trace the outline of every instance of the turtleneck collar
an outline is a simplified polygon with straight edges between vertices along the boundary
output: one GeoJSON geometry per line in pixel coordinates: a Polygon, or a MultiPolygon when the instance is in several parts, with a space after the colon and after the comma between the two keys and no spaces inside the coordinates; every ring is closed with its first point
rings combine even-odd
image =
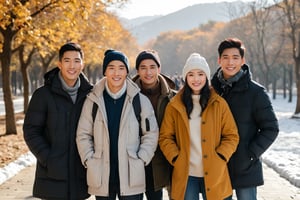
{"type": "Polygon", "coordinates": [[[193,108],[193,109],[190,115],[191,118],[193,118],[201,116],[201,111],[202,111],[199,100],[200,100],[200,95],[192,94],[191,98],[192,96],[193,108]]]}
{"type": "Polygon", "coordinates": [[[113,93],[109,88],[106,80],[105,84],[105,88],[107,92],[113,99],[117,99],[121,97],[126,91],[127,86],[127,82],[125,81],[123,86],[117,93],[113,93]]]}
{"type": "Polygon", "coordinates": [[[198,94],[192,94],[192,97],[193,103],[199,103],[200,95],[198,94]]]}
{"type": "Polygon", "coordinates": [[[62,89],[68,93],[72,99],[73,103],[75,103],[77,96],[78,88],[80,87],[81,81],[80,83],[80,78],[78,78],[74,86],[72,87],[68,86],[66,82],[64,80],[61,74],[61,72],[58,73],[59,77],[59,78],[62,84],[62,89]]]}
{"type": "Polygon", "coordinates": [[[142,83],[140,79],[141,89],[142,93],[147,95],[160,94],[161,90],[160,92],[161,88],[160,83],[158,80],[155,86],[151,88],[144,88],[142,83]]]}

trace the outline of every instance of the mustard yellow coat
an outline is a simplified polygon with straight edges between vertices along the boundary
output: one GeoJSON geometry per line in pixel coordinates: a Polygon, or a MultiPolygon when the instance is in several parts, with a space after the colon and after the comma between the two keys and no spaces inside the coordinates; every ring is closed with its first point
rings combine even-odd
{"type": "MultiPolygon", "coordinates": [[[[239,139],[237,127],[231,112],[225,100],[214,92],[211,88],[211,97],[206,108],[203,113],[201,119],[201,137],[203,158],[202,158],[204,170],[204,177],[207,200],[222,200],[232,194],[232,189],[227,167],[227,162],[236,149],[239,141],[239,139]],[[221,154],[224,158],[223,159],[217,154],[221,154]]],[[[182,90],[176,96],[172,98],[166,109],[160,131],[159,142],[160,147],[163,153],[169,162],[173,166],[171,196],[173,200],[183,200],[184,198],[189,172],[190,143],[189,130],[189,120],[187,116],[186,110],[181,100],[182,90]]]]}

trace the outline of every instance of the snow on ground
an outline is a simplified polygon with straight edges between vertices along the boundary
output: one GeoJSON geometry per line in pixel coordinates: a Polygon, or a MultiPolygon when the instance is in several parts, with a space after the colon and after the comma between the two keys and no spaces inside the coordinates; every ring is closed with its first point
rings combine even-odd
{"type": "MultiPolygon", "coordinates": [[[[295,110],[296,102],[295,95],[293,98],[293,102],[289,103],[287,99],[285,99],[280,95],[278,95],[276,100],[272,100],[274,109],[279,120],[279,125],[280,131],[278,136],[276,140],[266,152],[262,156],[263,160],[268,166],[272,168],[283,177],[289,181],[295,186],[300,187],[300,117],[296,118],[291,118],[295,110]]],[[[16,174],[24,168],[33,164],[37,161],[36,160],[33,155],[29,152],[10,164],[0,169],[0,184],[1,184],[16,174]]]]}
{"type": "Polygon", "coordinates": [[[19,172],[26,167],[30,166],[34,164],[35,164],[36,160],[32,153],[30,152],[28,152],[28,153],[21,156],[15,161],[2,168],[0,168],[0,185],[15,175],[19,172]]]}
{"type": "Polygon", "coordinates": [[[262,156],[263,160],[268,166],[272,168],[283,177],[289,181],[295,186],[300,187],[300,120],[299,116],[296,118],[290,118],[292,117],[296,107],[296,99],[294,95],[293,100],[294,102],[290,103],[280,95],[279,95],[276,100],[272,100],[274,109],[276,111],[276,115],[279,121],[279,134],[276,140],[266,152],[262,156]]]}

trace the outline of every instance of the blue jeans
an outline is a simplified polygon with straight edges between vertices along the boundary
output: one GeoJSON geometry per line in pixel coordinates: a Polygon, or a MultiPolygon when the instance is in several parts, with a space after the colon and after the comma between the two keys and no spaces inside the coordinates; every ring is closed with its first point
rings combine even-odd
{"type": "Polygon", "coordinates": [[[188,178],[187,187],[185,193],[185,195],[184,200],[199,200],[199,193],[202,193],[203,200],[206,200],[205,186],[204,182],[204,178],[189,176],[188,178]]]}
{"type": "MultiPolygon", "coordinates": [[[[257,200],[257,188],[255,187],[250,187],[248,188],[243,188],[235,189],[236,197],[237,195],[237,200],[257,200]]],[[[232,200],[232,197],[231,197],[229,198],[228,199],[228,200],[232,200]]]]}
{"type": "MultiPolygon", "coordinates": [[[[206,199],[205,185],[204,178],[189,176],[188,179],[187,188],[186,188],[184,200],[199,200],[199,193],[202,193],[202,196],[203,200],[207,200],[206,199]]],[[[225,200],[232,200],[232,197],[230,196],[224,199],[225,200]]]]}

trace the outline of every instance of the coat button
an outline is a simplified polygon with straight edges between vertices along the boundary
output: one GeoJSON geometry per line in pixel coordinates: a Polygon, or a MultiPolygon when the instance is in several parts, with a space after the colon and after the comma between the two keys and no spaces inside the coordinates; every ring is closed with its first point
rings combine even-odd
{"type": "Polygon", "coordinates": [[[207,155],[203,155],[204,159],[205,158],[209,157],[207,155]]]}
{"type": "Polygon", "coordinates": [[[202,139],[202,142],[206,142],[206,139],[202,139]]]}

